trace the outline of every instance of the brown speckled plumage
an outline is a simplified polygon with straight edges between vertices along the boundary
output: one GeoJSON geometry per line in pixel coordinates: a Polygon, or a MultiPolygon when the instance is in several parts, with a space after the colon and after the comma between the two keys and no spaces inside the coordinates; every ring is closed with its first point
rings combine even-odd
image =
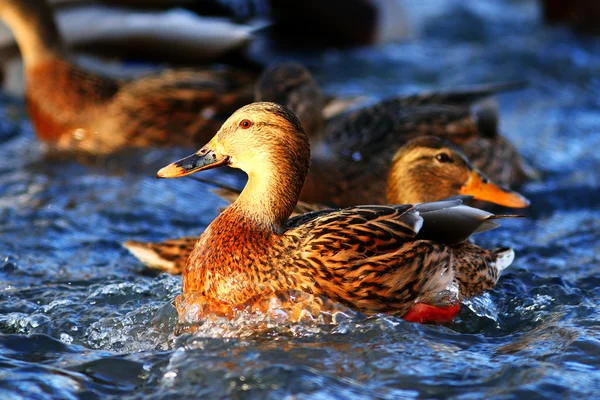
{"type": "Polygon", "coordinates": [[[0,5],[0,17],[12,28],[24,59],[27,105],[37,135],[52,147],[62,151],[81,151],[94,154],[105,154],[129,147],[162,146],[198,146],[207,141],[231,112],[252,100],[255,74],[223,69],[170,71],[128,82],[116,80],[83,70],[70,62],[49,8],[44,0],[1,0],[0,5]]]}
{"type": "MultiPolygon", "coordinates": [[[[196,154],[167,166],[158,172],[158,177],[176,177],[225,164],[243,169],[249,176],[248,184],[235,202],[209,225],[198,241],[186,265],[183,277],[183,293],[178,303],[197,303],[201,310],[207,304],[213,309],[233,311],[241,305],[288,290],[296,290],[325,297],[347,305],[366,313],[383,312],[404,315],[421,304],[455,312],[468,276],[459,277],[454,247],[460,247],[460,260],[469,259],[470,249],[463,244],[472,233],[489,229],[495,226],[491,219],[499,218],[492,214],[462,205],[461,199],[417,205],[363,206],[334,210],[322,210],[288,219],[293,210],[309,166],[309,151],[308,140],[295,116],[282,107],[273,103],[253,103],[237,111],[227,120],[214,138],[196,154]]],[[[488,258],[498,262],[498,256],[475,246],[476,255],[470,263],[495,282],[500,271],[511,262],[489,263],[488,258]]],[[[474,294],[475,285],[471,285],[470,294],[474,294]]],[[[189,314],[179,318],[188,321],[189,314]]]]}

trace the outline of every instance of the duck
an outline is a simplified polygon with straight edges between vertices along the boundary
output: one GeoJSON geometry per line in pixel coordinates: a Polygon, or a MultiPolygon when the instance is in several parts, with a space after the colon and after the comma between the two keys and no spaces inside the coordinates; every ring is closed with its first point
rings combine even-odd
{"type": "MultiPolygon", "coordinates": [[[[163,63],[188,65],[227,60],[233,62],[240,62],[244,60],[244,51],[254,38],[254,33],[262,27],[257,24],[244,24],[236,23],[226,18],[203,16],[183,8],[185,2],[168,1],[161,4],[155,1],[150,4],[135,2],[127,2],[75,1],[48,0],[57,25],[66,46],[73,51],[104,56],[110,58],[119,57],[163,63]]],[[[9,30],[0,30],[0,58],[18,55],[15,41],[9,30]]]]}
{"type": "Polygon", "coordinates": [[[112,153],[125,148],[175,146],[196,148],[207,141],[226,118],[239,107],[253,100],[253,87],[257,77],[256,72],[223,68],[199,70],[171,70],[129,81],[118,80],[80,68],[72,61],[55,23],[51,9],[45,0],[30,0],[26,1],[0,0],[0,18],[12,29],[24,62],[26,87],[25,94],[27,108],[37,137],[59,152],[79,152],[102,155],[112,153]]]}
{"type": "Polygon", "coordinates": [[[332,99],[324,94],[310,72],[301,63],[278,63],[267,69],[256,85],[255,96],[256,101],[273,101],[284,105],[298,115],[310,139],[313,151],[310,171],[300,197],[302,201],[340,207],[381,201],[386,182],[396,151],[414,137],[436,136],[458,146],[476,168],[482,171],[499,185],[506,187],[519,187],[530,180],[540,179],[539,173],[522,159],[517,150],[505,137],[499,134],[497,107],[490,97],[497,92],[522,88],[525,82],[511,82],[474,86],[469,88],[427,92],[390,98],[368,106],[360,106],[361,99],[332,99]]]}
{"type": "MultiPolygon", "coordinates": [[[[337,162],[344,169],[353,161],[369,166],[371,170],[379,169],[383,171],[388,168],[396,150],[410,139],[420,136],[437,136],[459,146],[474,166],[481,170],[498,184],[508,187],[519,187],[528,181],[540,179],[540,174],[519,155],[518,151],[508,139],[499,133],[499,128],[497,107],[491,96],[501,91],[511,90],[524,87],[525,82],[507,82],[496,84],[485,84],[462,89],[443,91],[432,91],[386,99],[375,104],[357,109],[327,123],[322,135],[323,141],[318,149],[317,155],[324,154],[313,163],[337,162]]],[[[319,193],[303,193],[303,198],[307,201],[319,201],[319,193]]]]}
{"type": "Polygon", "coordinates": [[[276,103],[256,102],[240,108],[229,117],[211,140],[195,153],[157,171],[157,178],[175,178],[222,166],[242,169],[248,176],[247,183],[237,200],[210,223],[197,242],[183,271],[182,292],[175,300],[180,324],[200,323],[209,312],[230,318],[241,310],[266,298],[291,291],[296,291],[326,298],[366,314],[387,313],[415,322],[434,322],[453,319],[459,311],[461,298],[472,296],[494,287],[502,270],[512,263],[515,251],[506,247],[488,251],[467,241],[472,234],[495,228],[501,216],[464,205],[461,198],[415,205],[368,205],[316,211],[291,218],[310,165],[310,144],[298,118],[288,109],[276,103]]]}
{"type": "MultiPolygon", "coordinates": [[[[413,204],[436,201],[460,195],[467,195],[478,201],[478,206],[486,202],[512,208],[524,208],[529,206],[529,200],[517,192],[499,186],[471,164],[460,148],[445,140],[434,136],[425,136],[412,139],[398,150],[394,156],[387,177],[387,184],[378,185],[373,173],[356,168],[356,173],[349,189],[355,201],[366,199],[365,204],[413,204]]],[[[181,274],[199,236],[187,236],[160,242],[127,241],[122,245],[150,269],[177,275],[181,274]]],[[[234,202],[240,192],[234,188],[209,180],[201,180],[219,188],[214,192],[230,203],[234,202]]],[[[331,208],[322,204],[305,202],[299,199],[291,215],[295,216],[308,212],[331,208]]],[[[338,187],[331,187],[329,196],[336,196],[339,191],[338,187]]]]}

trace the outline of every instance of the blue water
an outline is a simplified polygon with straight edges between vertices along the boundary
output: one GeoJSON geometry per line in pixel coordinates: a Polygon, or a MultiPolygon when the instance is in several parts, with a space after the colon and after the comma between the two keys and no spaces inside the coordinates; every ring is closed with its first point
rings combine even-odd
{"type": "MultiPolygon", "coordinates": [[[[539,24],[533,1],[453,2],[440,8],[437,1],[418,2],[420,15],[426,16],[419,39],[379,47],[302,55],[328,92],[346,95],[364,95],[373,100],[395,94],[478,83],[526,79],[531,85],[525,90],[499,96],[502,131],[544,175],[543,181],[526,185],[523,191],[533,202],[528,220],[508,221],[500,229],[477,237],[478,243],[490,247],[512,245],[518,255],[495,290],[464,305],[457,321],[445,326],[420,325],[383,315],[370,317],[349,313],[334,324],[268,324],[268,329],[253,330],[253,321],[214,322],[202,328],[199,336],[173,336],[174,315],[169,303],[181,290],[181,278],[149,274],[119,243],[129,239],[154,241],[202,232],[223,204],[206,185],[187,179],[157,181],[154,168],[185,153],[150,151],[139,160],[146,168],[101,167],[45,159],[43,148],[35,139],[21,100],[1,97],[0,101],[0,399],[108,398],[279,398],[296,395],[300,398],[409,398],[500,399],[591,398],[600,396],[600,143],[600,39],[581,37],[561,28],[549,28],[539,24]]],[[[239,186],[244,183],[235,176],[218,171],[208,175],[239,186]]],[[[284,60],[290,53],[267,56],[284,60]]]]}

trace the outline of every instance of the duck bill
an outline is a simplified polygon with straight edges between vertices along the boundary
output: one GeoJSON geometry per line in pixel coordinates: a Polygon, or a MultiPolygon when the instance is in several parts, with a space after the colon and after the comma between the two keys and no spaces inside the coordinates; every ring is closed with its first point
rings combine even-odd
{"type": "Polygon", "coordinates": [[[229,157],[220,154],[207,145],[194,154],[172,163],[159,170],[157,173],[157,178],[176,178],[192,174],[196,172],[215,168],[229,163],[229,157]]]}
{"type": "Polygon", "coordinates": [[[490,202],[500,205],[513,208],[521,208],[528,207],[530,203],[528,199],[516,192],[505,189],[493,183],[486,177],[482,176],[482,174],[473,169],[465,185],[461,187],[460,194],[469,195],[473,196],[474,199],[490,202]]]}

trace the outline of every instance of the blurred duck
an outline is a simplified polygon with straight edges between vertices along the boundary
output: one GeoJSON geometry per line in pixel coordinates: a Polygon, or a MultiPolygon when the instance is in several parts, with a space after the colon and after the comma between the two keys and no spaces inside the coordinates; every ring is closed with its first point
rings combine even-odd
{"type": "MultiPolygon", "coordinates": [[[[500,187],[471,165],[463,153],[455,146],[437,137],[426,136],[413,139],[396,152],[387,176],[387,185],[377,178],[378,185],[372,185],[370,181],[376,178],[360,171],[358,165],[349,187],[344,188],[351,193],[345,195],[360,204],[362,199],[367,204],[412,204],[435,201],[458,195],[471,195],[475,200],[485,201],[508,207],[520,208],[529,206],[529,201],[518,193],[500,187]]],[[[131,241],[126,242],[124,246],[150,268],[174,274],[181,274],[198,238],[194,235],[157,243],[150,243],[131,241]]],[[[295,215],[310,211],[326,209],[324,205],[308,203],[300,201],[294,211],[295,215]]],[[[234,202],[240,192],[230,189],[220,188],[216,193],[230,202],[234,202]]],[[[339,186],[335,186],[330,189],[331,197],[341,193],[339,186]]]]}
{"type": "MultiPolygon", "coordinates": [[[[412,138],[425,135],[433,135],[444,139],[460,147],[476,168],[480,169],[501,186],[519,186],[528,180],[537,178],[537,173],[522,160],[514,146],[505,138],[498,133],[497,112],[489,97],[498,91],[512,88],[514,84],[500,84],[498,85],[486,85],[462,91],[433,92],[390,99],[353,112],[328,124],[323,135],[328,152],[333,152],[358,161],[363,164],[372,166],[373,170],[387,168],[397,148],[412,138]]],[[[317,197],[311,199],[307,196],[307,201],[318,201],[317,197]]]]}
{"type": "Polygon", "coordinates": [[[461,298],[472,296],[493,288],[502,270],[512,262],[515,253],[510,249],[486,250],[468,242],[469,235],[497,227],[493,220],[503,217],[463,205],[460,199],[414,205],[360,206],[338,210],[323,210],[288,219],[295,207],[310,164],[310,145],[299,121],[289,110],[275,103],[253,103],[238,110],[228,119],[210,142],[193,155],[164,167],[156,176],[163,178],[173,178],[225,165],[241,169],[249,175],[248,183],[236,201],[213,221],[202,234],[188,261],[183,274],[183,292],[176,301],[180,323],[194,323],[208,313],[231,317],[236,311],[282,293],[297,291],[321,296],[368,314],[383,312],[401,316],[411,322],[450,321],[459,310],[461,298]]]}
{"type": "MultiPolygon", "coordinates": [[[[71,50],[114,57],[118,56],[163,62],[192,64],[212,62],[226,58],[233,60],[243,59],[243,51],[254,38],[253,33],[261,27],[234,23],[227,19],[201,16],[179,7],[192,3],[188,1],[143,2],[109,1],[76,1],[48,0],[65,44],[71,50]]],[[[7,31],[0,29],[0,58],[5,59],[10,56],[18,54],[13,36],[7,31]]]]}
{"type": "Polygon", "coordinates": [[[168,71],[158,75],[127,82],[118,81],[83,70],[69,61],[69,56],[53,19],[51,10],[45,0],[0,0],[0,18],[9,25],[15,36],[24,61],[27,105],[37,136],[55,149],[63,151],[81,151],[94,154],[106,154],[123,148],[153,146],[198,146],[209,138],[231,112],[252,100],[255,75],[230,70],[182,71],[168,71]]]}
{"type": "Polygon", "coordinates": [[[527,165],[510,142],[498,133],[498,119],[495,104],[490,101],[490,96],[499,91],[523,87],[523,82],[479,86],[461,90],[430,92],[393,98],[345,114],[324,123],[322,118],[329,113],[315,112],[323,103],[323,95],[317,83],[309,72],[301,65],[288,63],[274,66],[264,73],[268,78],[259,80],[257,91],[264,95],[257,100],[274,101],[286,105],[297,114],[311,139],[313,150],[311,169],[301,196],[302,200],[340,207],[373,202],[373,198],[356,196],[351,189],[357,187],[352,181],[357,170],[368,171],[369,181],[363,180],[365,196],[376,187],[383,188],[392,160],[397,149],[413,138],[420,136],[437,136],[459,146],[476,168],[481,170],[497,183],[504,186],[517,186],[529,180],[538,178],[537,172],[527,165]]]}

